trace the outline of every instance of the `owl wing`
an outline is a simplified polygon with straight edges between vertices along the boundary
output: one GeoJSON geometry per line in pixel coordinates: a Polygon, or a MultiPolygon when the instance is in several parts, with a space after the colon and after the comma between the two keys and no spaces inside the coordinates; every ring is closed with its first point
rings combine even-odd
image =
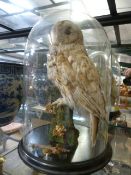
{"type": "Polygon", "coordinates": [[[75,76],[75,80],[77,83],[74,94],[73,95],[74,100],[77,101],[78,105],[78,106],[82,106],[83,108],[87,110],[94,115],[98,117],[101,116],[101,117],[105,117],[105,104],[104,95],[103,97],[101,86],[99,74],[94,64],[84,52],[76,52],[76,53],[69,56],[68,60],[71,65],[72,68],[75,76]]]}
{"type": "MultiPolygon", "coordinates": [[[[74,105],[75,103],[77,108],[77,109],[84,110],[84,114],[87,110],[90,114],[91,136],[92,145],[95,145],[98,131],[99,118],[103,118],[105,122],[107,118],[107,115],[105,107],[106,107],[105,102],[104,93],[103,95],[102,90],[99,74],[95,66],[86,53],[81,51],[77,51],[73,53],[68,57],[69,64],[70,63],[75,77],[76,85],[72,87],[75,87],[75,90],[72,96],[73,96],[74,105]]],[[[72,84],[74,83],[73,81],[72,84]]]]}

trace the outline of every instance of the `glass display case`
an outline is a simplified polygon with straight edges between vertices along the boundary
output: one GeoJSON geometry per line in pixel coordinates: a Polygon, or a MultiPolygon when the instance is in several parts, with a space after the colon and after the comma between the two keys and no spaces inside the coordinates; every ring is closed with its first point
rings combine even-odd
{"type": "Polygon", "coordinates": [[[119,63],[117,53],[116,55],[113,51],[112,54],[111,65],[112,69],[111,74],[112,79],[111,88],[111,105],[110,118],[109,116],[110,121],[114,119],[115,119],[120,116],[120,112],[119,108],[120,104],[120,82],[121,76],[120,65],[119,63]]]}
{"type": "Polygon", "coordinates": [[[101,25],[93,18],[84,13],[81,14],[81,19],[77,20],[74,16],[73,11],[69,10],[63,10],[54,12],[43,18],[34,26],[29,35],[26,46],[24,63],[25,67],[25,113],[24,134],[23,138],[19,144],[18,151],[21,158],[26,164],[42,172],[45,172],[51,174],[90,174],[104,167],[109,161],[111,157],[111,148],[108,142],[108,122],[110,107],[111,77],[111,50],[109,41],[101,25]]]}
{"type": "Polygon", "coordinates": [[[120,102],[119,103],[120,98],[119,100],[120,96],[120,82],[121,74],[120,65],[118,59],[118,57],[114,54],[112,54],[112,94],[111,92],[112,97],[111,95],[112,99],[111,100],[112,106],[118,106],[120,102]]]}

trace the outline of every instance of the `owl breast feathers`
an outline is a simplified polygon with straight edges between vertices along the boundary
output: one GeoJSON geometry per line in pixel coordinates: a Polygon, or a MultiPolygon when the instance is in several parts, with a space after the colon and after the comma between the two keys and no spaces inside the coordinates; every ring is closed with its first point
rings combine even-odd
{"type": "MultiPolygon", "coordinates": [[[[79,109],[79,111],[84,111],[84,113],[92,114],[92,120],[93,120],[92,124],[98,126],[98,122],[100,118],[105,118],[106,114],[105,105],[105,99],[102,90],[99,74],[94,64],[88,56],[83,43],[83,37],[82,33],[80,29],[77,25],[70,21],[64,20],[65,21],[60,21],[55,24],[52,29],[50,34],[51,40],[50,53],[47,64],[48,77],[59,89],[63,98],[63,102],[70,106],[72,108],[79,109]]],[[[97,132],[97,128],[94,128],[95,132],[97,132]]],[[[95,135],[91,137],[96,137],[95,135]]]]}

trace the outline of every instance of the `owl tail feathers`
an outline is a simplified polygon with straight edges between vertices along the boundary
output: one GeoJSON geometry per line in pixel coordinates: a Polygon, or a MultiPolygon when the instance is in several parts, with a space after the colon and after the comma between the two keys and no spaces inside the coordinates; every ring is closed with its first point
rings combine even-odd
{"type": "Polygon", "coordinates": [[[98,127],[99,122],[99,118],[98,118],[95,116],[91,115],[91,141],[93,148],[95,146],[97,137],[98,127]]]}

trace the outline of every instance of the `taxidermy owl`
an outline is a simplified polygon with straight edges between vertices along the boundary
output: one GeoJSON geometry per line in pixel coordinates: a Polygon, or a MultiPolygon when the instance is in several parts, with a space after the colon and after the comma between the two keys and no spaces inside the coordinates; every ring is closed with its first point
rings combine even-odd
{"type": "Polygon", "coordinates": [[[64,20],[58,22],[53,26],[50,34],[50,38],[51,42],[50,51],[47,63],[47,67],[48,77],[59,89],[63,98],[59,99],[55,102],[59,105],[63,103],[68,105],[70,108],[79,110],[78,112],[86,114],[91,117],[91,121],[90,125],[91,131],[91,137],[93,145],[95,146],[98,129],[99,120],[101,119],[106,120],[105,98],[102,92],[102,88],[101,86],[99,74],[94,64],[88,56],[87,52],[85,49],[83,41],[83,35],[80,29],[77,25],[72,22],[68,20],[64,20]]]}

